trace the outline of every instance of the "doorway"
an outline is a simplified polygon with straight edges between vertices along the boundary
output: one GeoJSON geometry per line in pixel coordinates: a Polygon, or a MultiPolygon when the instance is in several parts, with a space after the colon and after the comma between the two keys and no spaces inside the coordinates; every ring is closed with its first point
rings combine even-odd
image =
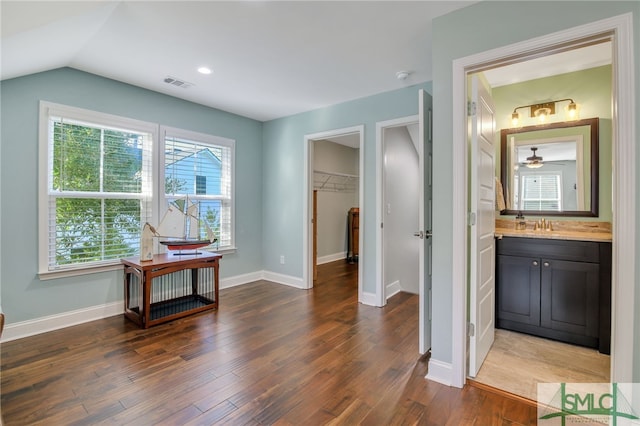
{"type": "Polygon", "coordinates": [[[419,200],[415,195],[419,190],[420,177],[418,146],[419,142],[418,121],[410,121],[405,124],[382,127],[382,156],[383,160],[382,177],[382,198],[383,214],[382,242],[383,298],[384,302],[401,291],[419,295],[419,269],[421,240],[414,235],[420,229],[419,218],[419,200]]]}
{"type": "MultiPolygon", "coordinates": [[[[314,229],[313,235],[315,259],[313,271],[317,270],[317,266],[338,261],[346,261],[354,265],[359,259],[359,247],[358,242],[359,226],[359,134],[350,134],[322,140],[313,140],[314,209],[313,213],[314,229]]],[[[314,271],[314,281],[317,275],[314,271]]]]}
{"type": "MultiPolygon", "coordinates": [[[[631,25],[629,16],[624,16],[596,22],[555,34],[544,39],[536,39],[454,61],[453,67],[454,79],[454,122],[461,117],[461,104],[467,99],[464,89],[467,74],[487,67],[492,62],[507,60],[523,61],[528,57],[520,52],[550,53],[577,41],[592,38],[605,33],[614,40],[613,102],[616,107],[612,118],[613,136],[613,160],[616,165],[613,175],[613,221],[616,225],[613,234],[613,292],[612,309],[613,315],[611,380],[618,382],[631,381],[633,364],[630,356],[633,352],[631,347],[633,326],[627,319],[633,317],[633,305],[629,300],[634,292],[633,280],[634,272],[633,265],[635,257],[634,229],[635,205],[635,170],[633,162],[635,155],[633,140],[634,131],[633,116],[633,93],[628,84],[633,74],[633,54],[628,40],[631,25]]],[[[452,294],[454,302],[453,330],[452,385],[462,387],[466,379],[466,309],[467,297],[466,288],[467,258],[459,264],[455,262],[453,270],[454,286],[452,294]]],[[[454,167],[454,176],[463,177],[458,185],[454,187],[454,200],[462,201],[462,206],[466,206],[466,166],[454,167]]],[[[454,127],[454,156],[459,153],[461,158],[466,158],[466,127],[454,127]]],[[[454,236],[454,246],[466,253],[466,235],[458,230],[454,236]]],[[[455,216],[466,214],[464,210],[454,212],[455,216]]]]}
{"type": "MultiPolygon", "coordinates": [[[[606,40],[567,51],[506,66],[473,73],[470,79],[480,79],[487,84],[487,93],[495,112],[495,135],[492,139],[492,156],[509,151],[505,145],[501,148],[500,132],[506,129],[511,132],[532,128],[538,129],[536,135],[550,135],[558,126],[581,122],[588,117],[597,117],[601,123],[597,153],[601,161],[602,180],[597,178],[598,172],[592,172],[593,184],[586,184],[579,172],[589,164],[599,163],[581,150],[591,152],[589,143],[577,138],[571,146],[566,140],[567,136],[552,138],[548,140],[528,138],[527,143],[540,148],[545,160],[537,169],[525,167],[521,160],[507,161],[511,155],[495,163],[495,176],[488,176],[489,182],[501,187],[507,195],[501,202],[508,210],[522,211],[527,220],[532,220],[542,207],[532,200],[533,194],[531,186],[541,178],[547,178],[544,197],[549,200],[554,189],[560,194],[556,201],[543,201],[561,210],[584,215],[597,211],[596,221],[609,225],[612,219],[611,203],[611,182],[608,178],[611,174],[611,77],[612,51],[611,40],[606,40]],[[522,113],[515,129],[511,119],[512,111],[520,105],[535,104],[541,99],[563,99],[574,98],[580,105],[570,118],[563,101],[546,119],[541,128],[539,118],[522,113]],[[580,198],[594,201],[595,208],[577,205],[580,198]],[[599,185],[599,192],[592,194],[591,189],[599,185]],[[526,204],[518,194],[527,195],[526,204]]],[[[477,332],[470,339],[469,375],[475,381],[532,399],[536,398],[536,382],[609,382],[610,357],[597,351],[498,329],[490,326],[490,340],[484,349],[472,340],[481,334],[477,332]],[[581,369],[575,367],[575,359],[581,359],[581,369]],[[480,360],[481,366],[476,364],[476,347],[480,360]]],[[[562,217],[543,215],[560,227],[564,220],[581,221],[583,217],[573,216],[562,217]]],[[[501,311],[497,290],[491,295],[490,312],[501,311]]],[[[478,266],[473,265],[475,238],[471,237],[471,271],[481,268],[481,256],[476,256],[478,266]]],[[[474,182],[480,183],[482,176],[473,166],[473,153],[470,174],[474,182]]],[[[495,219],[512,226],[513,218],[496,213],[495,219]]],[[[493,219],[496,204],[493,200],[496,192],[489,186],[491,196],[490,214],[493,219]]],[[[470,304],[472,310],[478,297],[473,291],[475,286],[472,278],[470,304]]],[[[487,232],[493,247],[494,231],[492,226],[487,232]]],[[[490,251],[491,268],[498,268],[492,263],[497,253],[490,251]]],[[[472,233],[481,226],[482,220],[478,219],[477,225],[470,228],[472,233]]],[[[475,319],[469,319],[478,330],[483,329],[475,319]]],[[[476,211],[472,195],[471,210],[476,211]]],[[[472,183],[472,191],[478,186],[472,183]]]]}
{"type": "MultiPolygon", "coordinates": [[[[402,290],[402,284],[395,281],[390,273],[385,273],[385,269],[397,269],[391,257],[384,253],[394,250],[389,242],[390,236],[397,244],[418,245],[417,269],[417,289],[419,296],[419,353],[424,354],[431,349],[431,285],[432,281],[431,254],[432,243],[431,236],[432,211],[432,98],[423,90],[418,90],[419,115],[381,122],[376,124],[376,243],[376,306],[385,306],[388,295],[397,290],[402,290]],[[398,184],[396,190],[389,188],[391,182],[385,182],[385,176],[390,172],[385,165],[387,150],[395,145],[388,140],[389,136],[400,137],[405,141],[413,139],[416,143],[403,143],[403,152],[408,156],[414,149],[417,154],[418,165],[417,182],[417,193],[398,184]],[[400,222],[404,203],[414,206],[416,201],[418,210],[417,229],[414,220],[406,220],[402,225],[402,236],[395,236],[391,230],[387,231],[386,219],[400,222]],[[401,196],[413,196],[412,200],[389,199],[390,191],[404,192],[401,196]],[[393,217],[398,212],[397,219],[393,217]]],[[[401,171],[393,179],[399,181],[406,178],[401,171]]],[[[410,271],[415,273],[415,266],[409,266],[410,271]]],[[[401,256],[403,253],[391,253],[401,256]]],[[[416,182],[412,179],[412,187],[416,182]]]]}
{"type": "MultiPolygon", "coordinates": [[[[305,136],[305,170],[304,197],[306,201],[303,211],[304,223],[303,242],[303,279],[307,288],[313,288],[314,270],[319,262],[346,261],[349,255],[354,260],[348,248],[357,246],[349,232],[349,212],[356,208],[358,212],[358,220],[362,222],[362,212],[359,207],[363,205],[363,179],[359,179],[363,167],[363,125],[347,128],[312,134],[305,136]]],[[[358,300],[362,301],[362,262],[358,262],[358,300]]],[[[362,233],[357,234],[358,259],[363,256],[362,233]]]]}

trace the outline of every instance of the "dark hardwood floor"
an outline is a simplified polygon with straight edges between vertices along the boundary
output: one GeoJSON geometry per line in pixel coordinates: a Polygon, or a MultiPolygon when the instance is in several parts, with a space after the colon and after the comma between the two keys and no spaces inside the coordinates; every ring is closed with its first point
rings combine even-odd
{"type": "Polygon", "coordinates": [[[1,344],[1,409],[5,425],[54,425],[125,424],[148,425],[272,424],[285,425],[357,424],[376,425],[401,424],[447,425],[535,425],[535,407],[477,387],[452,388],[424,379],[428,360],[418,355],[418,296],[402,293],[395,295],[383,309],[357,304],[356,266],[341,261],[321,266],[314,290],[307,291],[262,281],[220,291],[220,309],[142,330],[121,315],[1,344]]]}

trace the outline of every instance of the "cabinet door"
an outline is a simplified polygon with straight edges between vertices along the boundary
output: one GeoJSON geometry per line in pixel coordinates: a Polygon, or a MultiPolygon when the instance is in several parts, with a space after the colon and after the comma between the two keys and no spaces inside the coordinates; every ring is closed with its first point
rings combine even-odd
{"type": "Polygon", "coordinates": [[[541,286],[541,326],[559,331],[572,333],[584,336],[598,337],[599,328],[599,265],[592,263],[542,259],[541,286]]]}
{"type": "Polygon", "coordinates": [[[540,259],[528,257],[498,255],[497,260],[497,316],[499,325],[501,320],[516,322],[532,325],[540,326],[540,259]]]}

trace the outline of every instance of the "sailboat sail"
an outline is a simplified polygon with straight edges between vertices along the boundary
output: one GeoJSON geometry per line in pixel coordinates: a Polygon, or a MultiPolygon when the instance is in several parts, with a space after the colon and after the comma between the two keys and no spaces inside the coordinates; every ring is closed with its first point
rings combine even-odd
{"type": "Polygon", "coordinates": [[[158,227],[154,229],[155,236],[172,238],[169,240],[159,242],[164,245],[170,250],[184,250],[195,249],[207,246],[213,243],[217,240],[206,222],[203,223],[207,231],[207,239],[199,239],[199,232],[200,223],[198,217],[198,205],[187,199],[179,199],[170,204],[158,227]]]}
{"type": "Polygon", "coordinates": [[[175,207],[170,205],[167,211],[156,229],[158,236],[176,238],[184,238],[185,234],[184,229],[184,214],[175,207]]]}
{"type": "Polygon", "coordinates": [[[189,222],[189,238],[194,238],[192,239],[198,238],[199,234],[198,206],[193,202],[187,209],[187,214],[189,222]]]}

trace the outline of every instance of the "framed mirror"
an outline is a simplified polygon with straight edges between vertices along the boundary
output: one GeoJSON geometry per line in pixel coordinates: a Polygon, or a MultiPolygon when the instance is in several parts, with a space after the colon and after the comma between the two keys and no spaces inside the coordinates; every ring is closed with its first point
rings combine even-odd
{"type": "Polygon", "coordinates": [[[598,216],[599,174],[599,153],[598,148],[599,118],[572,121],[501,130],[501,167],[500,174],[506,208],[500,214],[507,215],[514,215],[521,211],[525,215],[566,216],[598,216]]]}

